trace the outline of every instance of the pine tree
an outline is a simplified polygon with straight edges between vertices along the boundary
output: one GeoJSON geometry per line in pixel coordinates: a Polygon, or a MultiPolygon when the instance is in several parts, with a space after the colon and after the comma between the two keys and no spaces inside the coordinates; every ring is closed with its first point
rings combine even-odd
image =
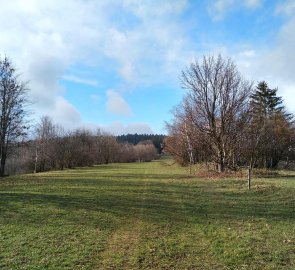
{"type": "Polygon", "coordinates": [[[293,116],[291,114],[287,113],[283,103],[282,97],[277,96],[277,89],[270,89],[264,80],[257,85],[256,90],[251,96],[251,122],[250,126],[252,141],[252,149],[251,166],[255,163],[254,160],[256,160],[256,165],[260,167],[270,168],[274,168],[283,157],[289,147],[290,136],[291,132],[291,125],[293,116]]]}
{"type": "Polygon", "coordinates": [[[252,102],[251,100],[252,109],[255,113],[259,113],[261,117],[262,116],[267,117],[273,115],[274,113],[278,113],[283,112],[284,109],[282,98],[277,96],[277,88],[273,89],[270,89],[265,81],[261,81],[256,88],[257,90],[251,96],[252,102]]]}

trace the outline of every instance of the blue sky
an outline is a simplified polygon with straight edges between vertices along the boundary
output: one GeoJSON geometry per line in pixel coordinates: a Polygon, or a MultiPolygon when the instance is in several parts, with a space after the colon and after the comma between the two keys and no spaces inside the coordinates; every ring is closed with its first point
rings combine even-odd
{"type": "Polygon", "coordinates": [[[242,74],[248,79],[253,81],[266,80],[270,87],[278,87],[289,109],[295,114],[295,74],[295,0],[276,1],[266,0],[218,0],[212,1],[162,0],[107,0],[95,1],[87,0],[58,1],[48,0],[13,0],[1,1],[0,20],[0,54],[9,56],[16,65],[24,80],[29,82],[30,98],[32,100],[33,120],[37,121],[42,115],[48,115],[57,123],[68,129],[83,127],[94,129],[99,128],[114,134],[131,133],[165,133],[165,121],[171,120],[171,109],[181,101],[184,91],[180,86],[179,79],[181,71],[195,59],[199,59],[204,55],[214,55],[221,54],[234,60],[242,74]]]}

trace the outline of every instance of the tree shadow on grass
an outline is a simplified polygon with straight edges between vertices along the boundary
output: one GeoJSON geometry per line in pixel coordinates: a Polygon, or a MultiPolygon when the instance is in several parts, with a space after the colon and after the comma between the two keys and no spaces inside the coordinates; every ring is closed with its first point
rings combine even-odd
{"type": "MultiPolygon", "coordinates": [[[[139,174],[131,173],[130,174],[126,173],[111,174],[109,173],[98,173],[100,174],[95,173],[89,174],[91,173],[84,174],[80,173],[80,174],[71,173],[63,174],[57,174],[55,177],[50,174],[45,174],[35,179],[30,178],[29,180],[36,181],[44,180],[45,179],[49,181],[55,181],[63,179],[64,180],[68,180],[68,182],[79,181],[81,185],[85,181],[94,181],[104,179],[102,180],[118,179],[119,181],[123,181],[126,179],[131,179],[133,183],[136,182],[147,179],[148,180],[168,180],[177,179],[179,180],[196,178],[193,175],[175,174],[172,177],[171,174],[147,174],[137,173],[139,174]]],[[[20,181],[17,178],[16,181],[20,181]]]]}
{"type": "Polygon", "coordinates": [[[100,227],[113,226],[117,220],[137,218],[150,223],[187,223],[206,222],[212,219],[225,220],[240,220],[260,218],[278,220],[286,220],[295,219],[295,201],[286,193],[282,195],[270,189],[262,192],[228,192],[213,190],[205,190],[182,185],[169,183],[166,187],[150,184],[147,188],[142,185],[134,185],[134,181],[128,186],[117,185],[114,190],[114,182],[105,182],[105,190],[95,192],[91,191],[84,192],[69,189],[67,194],[51,194],[15,192],[0,193],[0,223],[15,223],[35,225],[55,222],[59,219],[64,222],[100,227]],[[106,219],[100,219],[103,215],[106,219]]]}

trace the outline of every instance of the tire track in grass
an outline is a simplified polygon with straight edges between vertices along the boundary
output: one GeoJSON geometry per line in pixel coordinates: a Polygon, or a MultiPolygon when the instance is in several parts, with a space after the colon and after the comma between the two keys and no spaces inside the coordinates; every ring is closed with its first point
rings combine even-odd
{"type": "MultiPolygon", "coordinates": [[[[194,212],[190,208],[195,206],[188,203],[192,200],[187,198],[186,187],[187,182],[184,182],[183,176],[181,179],[174,179],[172,186],[168,181],[163,188],[169,193],[163,193],[163,198],[154,198],[158,200],[163,199],[163,203],[170,215],[164,214],[162,222],[152,222],[145,224],[145,231],[140,241],[140,245],[137,251],[137,269],[221,269],[218,265],[215,260],[209,252],[209,248],[210,243],[208,239],[204,238],[202,226],[196,222],[193,216],[194,212]]],[[[145,192],[145,195],[149,193],[145,192]]]]}
{"type": "MultiPolygon", "coordinates": [[[[102,260],[97,268],[102,270],[109,269],[138,269],[136,266],[136,258],[134,258],[134,254],[136,254],[140,240],[141,236],[142,238],[143,222],[142,220],[146,198],[147,183],[144,179],[142,196],[140,196],[140,209],[138,209],[138,213],[135,213],[133,218],[127,221],[123,226],[114,231],[110,238],[107,248],[102,252],[101,256],[102,260]]],[[[147,169],[145,165],[143,176],[147,174],[147,169]]]]}
{"type": "Polygon", "coordinates": [[[136,226],[135,224],[132,230],[127,227],[115,231],[115,233],[110,237],[109,244],[107,248],[101,255],[102,260],[99,265],[97,269],[105,270],[106,269],[133,269],[132,261],[131,259],[135,249],[139,241],[139,237],[140,235],[137,230],[136,226]]]}
{"type": "MultiPolygon", "coordinates": [[[[186,243],[183,242],[183,235],[181,230],[175,226],[175,214],[180,214],[187,215],[184,202],[181,196],[177,190],[172,191],[168,181],[165,184],[162,188],[169,189],[169,193],[156,193],[158,197],[155,194],[149,193],[148,188],[151,187],[147,181],[145,183],[144,193],[142,197],[143,202],[147,201],[145,197],[149,194],[149,199],[158,201],[163,204],[159,207],[166,207],[169,214],[164,213],[163,218],[160,222],[158,219],[143,224],[142,231],[142,236],[140,239],[140,244],[138,249],[136,252],[136,269],[183,269],[182,264],[183,260],[185,260],[187,251],[186,248],[186,243]],[[175,205],[179,205],[179,208],[174,209],[175,205]]],[[[146,205],[143,203],[144,206],[141,213],[144,217],[143,209],[149,211],[150,207],[157,207],[156,205],[146,205]]],[[[151,211],[153,212],[146,214],[157,214],[157,208],[156,208],[151,211]]],[[[148,173],[147,167],[144,174],[148,173]]],[[[155,185],[151,185],[152,189],[155,185]]],[[[184,217],[184,221],[188,218],[184,217]]],[[[156,169],[161,170],[161,167],[156,169]]],[[[161,208],[158,212],[161,213],[161,208]]],[[[190,237],[186,240],[189,241],[190,237]]]]}

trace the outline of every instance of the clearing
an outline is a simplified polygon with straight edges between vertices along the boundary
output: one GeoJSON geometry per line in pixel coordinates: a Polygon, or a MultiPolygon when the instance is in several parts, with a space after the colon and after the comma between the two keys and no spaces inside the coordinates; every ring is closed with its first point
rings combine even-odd
{"type": "Polygon", "coordinates": [[[171,164],[170,160],[160,160],[155,162],[145,163],[114,164],[78,169],[9,177],[0,180],[0,269],[7,269],[173,269],[295,269],[295,173],[285,171],[271,178],[258,178],[253,180],[253,189],[248,192],[246,179],[224,179],[220,180],[202,179],[189,175],[186,169],[171,164]]]}

